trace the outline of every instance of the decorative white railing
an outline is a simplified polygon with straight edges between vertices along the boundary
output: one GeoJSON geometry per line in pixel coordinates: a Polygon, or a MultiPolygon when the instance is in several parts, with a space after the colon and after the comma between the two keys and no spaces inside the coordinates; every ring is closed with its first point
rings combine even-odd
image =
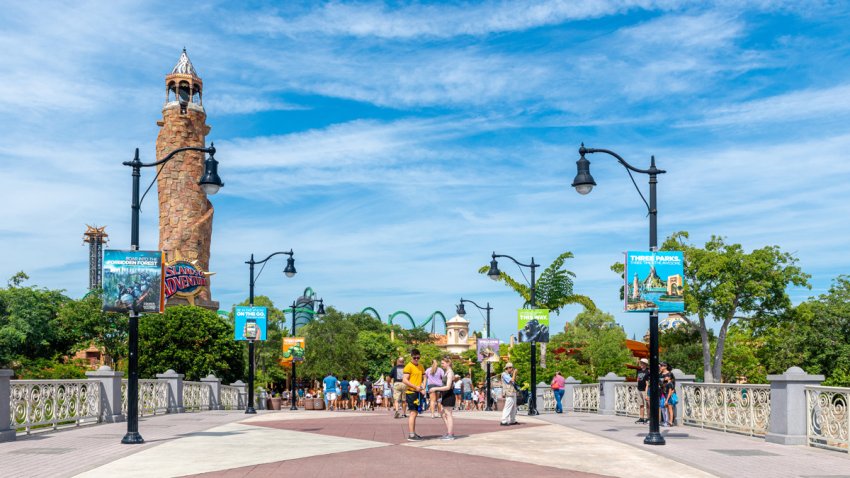
{"type": "Polygon", "coordinates": [[[808,445],[813,446],[847,452],[850,445],[850,439],[847,434],[850,429],[850,411],[848,407],[850,400],[850,388],[808,386],[806,390],[807,416],[807,433],[808,445]]]}
{"type": "Polygon", "coordinates": [[[597,412],[599,407],[599,383],[594,383],[592,384],[579,384],[574,386],[573,393],[573,406],[575,411],[586,412],[597,412]]]}
{"type": "Polygon", "coordinates": [[[183,381],[183,405],[186,412],[193,411],[210,410],[210,402],[211,390],[208,384],[201,382],[183,381]]]}
{"type": "Polygon", "coordinates": [[[225,410],[237,410],[243,408],[241,405],[240,394],[240,388],[224,385],[220,386],[220,396],[221,404],[225,410]]]}
{"type": "MultiPolygon", "coordinates": [[[[169,388],[166,382],[153,379],[140,379],[138,382],[138,412],[139,416],[147,416],[167,413],[168,408],[169,388]]],[[[127,405],[128,401],[127,396],[127,380],[122,380],[121,390],[122,400],[122,411],[125,416],[127,415],[127,405]]]]}
{"type": "Polygon", "coordinates": [[[35,429],[41,428],[54,430],[62,426],[78,426],[84,423],[96,423],[101,421],[101,383],[84,380],[13,380],[10,384],[11,388],[10,395],[11,421],[13,429],[24,429],[28,435],[35,429]]]}
{"type": "Polygon", "coordinates": [[[751,435],[763,436],[767,432],[770,414],[770,385],[740,384],[683,384],[684,407],[683,418],[685,424],[751,435]]]}
{"type": "Polygon", "coordinates": [[[615,402],[615,411],[616,415],[635,417],[640,417],[640,406],[643,400],[643,392],[637,391],[637,383],[622,383],[618,384],[614,384],[615,402]]]}
{"type": "Polygon", "coordinates": [[[554,394],[554,391],[550,389],[546,389],[543,393],[542,398],[542,409],[539,409],[539,411],[553,412],[556,408],[556,402],[554,394]]]}

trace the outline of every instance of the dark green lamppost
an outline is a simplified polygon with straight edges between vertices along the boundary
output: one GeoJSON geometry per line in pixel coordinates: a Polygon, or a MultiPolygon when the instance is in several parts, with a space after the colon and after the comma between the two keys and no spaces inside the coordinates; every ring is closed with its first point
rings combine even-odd
{"type": "MultiPolygon", "coordinates": [[[[577,163],[577,174],[572,185],[580,195],[585,195],[590,193],[596,183],[590,173],[590,162],[585,158],[585,154],[600,153],[605,153],[617,159],[619,163],[626,168],[639,194],[647,207],[649,216],[649,246],[652,251],[657,251],[657,203],[656,194],[657,176],[667,172],[656,167],[654,156],[651,156],[650,169],[643,169],[637,168],[628,163],[620,156],[614,152],[606,149],[586,148],[582,143],[579,149],[580,157],[577,163]],[[631,172],[649,175],[649,199],[648,203],[632,177],[631,172]]],[[[644,444],[655,445],[665,445],[665,438],[660,434],[659,423],[658,404],[660,399],[659,390],[658,324],[658,311],[651,311],[649,318],[650,342],[650,392],[649,396],[650,410],[650,426],[649,432],[644,440],[644,444]]]]}
{"type": "MultiPolygon", "coordinates": [[[[303,297],[293,303],[291,308],[292,314],[291,334],[295,338],[296,330],[296,316],[298,311],[314,314],[319,317],[325,315],[325,310],[323,304],[323,299],[311,299],[303,297]],[[312,307],[317,302],[319,305],[318,309],[314,312],[312,307]]],[[[291,365],[292,371],[290,384],[291,404],[290,410],[298,410],[297,404],[296,385],[296,362],[294,356],[291,365]]]]}
{"type": "MultiPolygon", "coordinates": [[[[490,339],[490,311],[493,309],[491,308],[488,301],[486,307],[482,307],[473,301],[461,298],[456,310],[457,315],[463,318],[466,314],[464,303],[469,303],[481,310],[486,310],[486,337],[490,339]]],[[[492,411],[491,396],[491,365],[488,360],[486,363],[486,402],[485,411],[492,411]]]]}

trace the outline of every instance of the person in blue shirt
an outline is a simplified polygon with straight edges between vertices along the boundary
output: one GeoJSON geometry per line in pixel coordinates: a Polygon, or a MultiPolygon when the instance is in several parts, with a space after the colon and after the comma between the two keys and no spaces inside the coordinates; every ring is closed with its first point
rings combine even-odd
{"type": "Polygon", "coordinates": [[[337,395],[336,391],[339,385],[338,380],[333,374],[330,373],[324,378],[323,383],[324,393],[326,408],[329,410],[334,410],[334,404],[336,403],[337,395]]]}
{"type": "Polygon", "coordinates": [[[340,404],[342,409],[349,409],[349,402],[350,398],[349,393],[350,384],[346,377],[344,377],[340,384],[341,393],[340,400],[340,404]]]}

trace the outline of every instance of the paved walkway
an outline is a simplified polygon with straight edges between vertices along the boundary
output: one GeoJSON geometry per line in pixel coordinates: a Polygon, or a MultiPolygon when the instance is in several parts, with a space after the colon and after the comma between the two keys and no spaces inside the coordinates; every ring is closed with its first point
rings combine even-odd
{"type": "Polygon", "coordinates": [[[687,477],[783,477],[828,478],[850,477],[850,458],[845,454],[808,448],[771,445],[759,439],[688,427],[664,429],[668,445],[654,448],[641,444],[647,427],[632,424],[633,419],[586,414],[544,415],[534,418],[520,416],[521,426],[500,427],[496,412],[465,412],[456,414],[456,441],[445,442],[438,439],[446,431],[441,420],[420,417],[416,430],[427,439],[422,442],[406,442],[406,420],[396,420],[384,412],[287,411],[263,412],[249,418],[242,412],[209,412],[142,418],[140,432],[147,442],[137,446],[119,444],[127,424],[98,425],[25,437],[11,443],[0,444],[0,476],[162,477],[167,476],[249,477],[258,476],[326,476],[346,469],[347,476],[385,475],[387,470],[402,467],[414,476],[427,476],[433,472],[467,475],[473,472],[488,477],[528,476],[577,478],[610,476],[634,478],[666,476],[687,477]]]}

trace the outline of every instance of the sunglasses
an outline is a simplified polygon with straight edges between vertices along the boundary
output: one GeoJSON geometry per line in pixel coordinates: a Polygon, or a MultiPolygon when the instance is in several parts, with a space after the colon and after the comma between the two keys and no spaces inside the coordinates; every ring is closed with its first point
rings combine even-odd
{"type": "Polygon", "coordinates": [[[417,360],[421,358],[418,356],[413,356],[412,358],[413,360],[417,360]]]}

